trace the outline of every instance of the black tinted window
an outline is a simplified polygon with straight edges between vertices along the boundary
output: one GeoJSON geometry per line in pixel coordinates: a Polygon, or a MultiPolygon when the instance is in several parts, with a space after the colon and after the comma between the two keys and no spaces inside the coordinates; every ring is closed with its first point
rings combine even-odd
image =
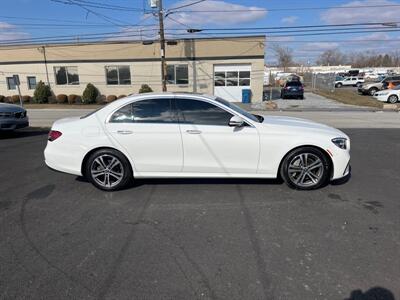
{"type": "Polygon", "coordinates": [[[217,125],[228,126],[230,118],[232,117],[232,114],[214,105],[207,102],[197,100],[189,99],[177,99],[176,101],[177,109],[179,110],[180,120],[181,123],[191,124],[208,125],[217,125]]]}
{"type": "Polygon", "coordinates": [[[290,81],[292,82],[287,82],[287,84],[285,85],[290,86],[301,86],[302,85],[301,82],[297,81],[290,81]]]}
{"type": "Polygon", "coordinates": [[[171,107],[171,99],[148,99],[146,100],[141,100],[125,106],[113,114],[109,122],[118,123],[171,123],[175,121],[171,107]]]}

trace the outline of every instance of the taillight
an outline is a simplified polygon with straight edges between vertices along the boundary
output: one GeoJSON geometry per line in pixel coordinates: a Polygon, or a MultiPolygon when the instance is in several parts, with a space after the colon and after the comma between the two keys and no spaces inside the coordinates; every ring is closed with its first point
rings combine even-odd
{"type": "Polygon", "coordinates": [[[62,134],[60,131],[50,130],[49,134],[48,135],[48,141],[53,141],[59,138],[62,134]]]}

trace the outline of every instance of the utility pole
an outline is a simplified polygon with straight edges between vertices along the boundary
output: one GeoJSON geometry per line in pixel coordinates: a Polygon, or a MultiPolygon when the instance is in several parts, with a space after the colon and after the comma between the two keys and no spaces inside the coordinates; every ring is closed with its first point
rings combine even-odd
{"type": "Polygon", "coordinates": [[[164,24],[164,13],[163,9],[162,0],[158,0],[158,6],[159,26],[160,44],[161,64],[161,71],[162,87],[162,91],[165,92],[167,91],[167,82],[166,78],[167,74],[167,69],[165,55],[165,45],[164,24]]]}

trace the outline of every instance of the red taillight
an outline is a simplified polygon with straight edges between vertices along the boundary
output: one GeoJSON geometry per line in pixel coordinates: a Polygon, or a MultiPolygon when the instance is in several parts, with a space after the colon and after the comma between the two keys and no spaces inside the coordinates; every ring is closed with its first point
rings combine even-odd
{"type": "Polygon", "coordinates": [[[63,134],[59,131],[51,130],[48,135],[48,141],[53,141],[60,137],[63,134]]]}

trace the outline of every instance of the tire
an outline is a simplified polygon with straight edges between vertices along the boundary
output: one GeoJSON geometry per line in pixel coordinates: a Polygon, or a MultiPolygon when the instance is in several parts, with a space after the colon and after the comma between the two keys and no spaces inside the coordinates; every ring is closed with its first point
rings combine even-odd
{"type": "Polygon", "coordinates": [[[84,167],[84,175],[94,186],[102,190],[111,191],[119,190],[127,186],[129,182],[131,182],[133,178],[131,165],[125,156],[118,151],[111,149],[102,149],[97,151],[96,151],[89,156],[84,167]]]}
{"type": "Polygon", "coordinates": [[[342,83],[338,83],[335,85],[336,88],[340,88],[344,85],[342,83]]]}
{"type": "Polygon", "coordinates": [[[290,152],[283,160],[280,171],[281,176],[288,186],[294,189],[303,190],[310,190],[317,189],[325,185],[328,181],[330,177],[330,163],[325,153],[318,149],[313,147],[301,147],[290,152]]]}
{"type": "Polygon", "coordinates": [[[398,96],[394,95],[391,95],[389,96],[387,101],[392,104],[393,104],[397,103],[399,99],[398,100],[398,96]]]}
{"type": "Polygon", "coordinates": [[[371,88],[367,91],[370,93],[368,94],[372,96],[379,90],[377,88],[371,88]]]}
{"type": "Polygon", "coordinates": [[[356,85],[356,87],[359,87],[363,84],[361,82],[357,82],[356,85]]]}

